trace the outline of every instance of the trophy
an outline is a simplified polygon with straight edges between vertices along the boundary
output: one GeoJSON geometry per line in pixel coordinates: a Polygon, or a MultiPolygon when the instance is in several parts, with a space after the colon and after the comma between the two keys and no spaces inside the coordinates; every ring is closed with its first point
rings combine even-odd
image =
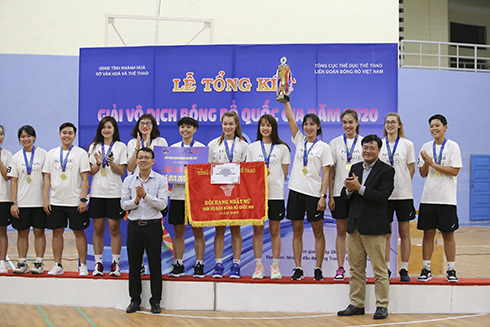
{"type": "Polygon", "coordinates": [[[286,64],[287,58],[283,56],[280,61],[282,63],[278,67],[277,74],[276,72],[277,78],[277,95],[276,100],[280,102],[280,103],[284,103],[289,102],[289,95],[292,91],[292,81],[293,77],[288,64],[286,64]],[[279,86],[283,86],[287,86],[285,90],[281,90],[279,86]]]}

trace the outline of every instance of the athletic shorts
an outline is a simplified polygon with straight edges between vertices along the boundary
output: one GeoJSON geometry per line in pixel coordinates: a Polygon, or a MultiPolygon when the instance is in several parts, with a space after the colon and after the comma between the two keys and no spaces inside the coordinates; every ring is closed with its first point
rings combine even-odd
{"type": "Polygon", "coordinates": [[[292,220],[304,220],[305,212],[306,212],[308,222],[313,222],[322,220],[324,217],[324,211],[317,211],[318,202],[320,198],[314,197],[290,190],[288,198],[287,211],[287,219],[292,220]]]}
{"type": "Polygon", "coordinates": [[[268,219],[270,220],[277,221],[281,221],[285,216],[285,204],[284,200],[268,200],[268,219]]]}
{"type": "Polygon", "coordinates": [[[388,216],[390,219],[390,223],[393,222],[393,216],[396,211],[397,221],[401,222],[404,221],[409,221],[415,219],[416,215],[414,206],[413,199],[406,199],[402,200],[389,200],[387,207],[388,216]]]}
{"type": "Polygon", "coordinates": [[[10,210],[11,206],[11,202],[0,202],[0,226],[9,226],[11,223],[11,219],[12,219],[10,210]]]}
{"type": "Polygon", "coordinates": [[[106,217],[110,219],[121,219],[125,216],[126,212],[121,208],[120,203],[120,198],[97,198],[91,197],[89,203],[88,216],[92,218],[104,218],[106,217]]]}
{"type": "Polygon", "coordinates": [[[51,214],[47,216],[47,220],[46,227],[50,229],[55,229],[64,228],[68,227],[73,230],[83,230],[87,228],[90,223],[89,217],[87,211],[80,213],[77,211],[77,207],[57,206],[51,205],[51,214]],[[68,224],[68,219],[69,221],[69,227],[68,224]]]}
{"type": "Polygon", "coordinates": [[[169,212],[168,223],[172,225],[181,225],[185,223],[185,201],[183,200],[172,200],[171,198],[169,206],[169,212]]]}
{"type": "Polygon", "coordinates": [[[46,214],[43,207],[36,207],[34,208],[19,208],[19,218],[12,217],[12,227],[18,231],[22,231],[28,229],[32,226],[33,228],[42,229],[44,230],[46,227],[46,214]]]}
{"type": "Polygon", "coordinates": [[[420,204],[419,215],[417,227],[420,230],[425,230],[438,229],[444,233],[449,233],[453,232],[459,228],[459,221],[457,215],[457,205],[427,204],[420,204]]]}
{"type": "Polygon", "coordinates": [[[335,205],[335,210],[331,211],[332,218],[337,219],[346,219],[348,218],[349,206],[349,201],[344,199],[341,197],[334,197],[335,205]]]}

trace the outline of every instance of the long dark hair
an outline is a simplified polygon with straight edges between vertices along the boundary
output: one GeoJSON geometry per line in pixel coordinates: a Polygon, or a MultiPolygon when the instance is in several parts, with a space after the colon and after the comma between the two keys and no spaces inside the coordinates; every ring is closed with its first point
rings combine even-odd
{"type": "Polygon", "coordinates": [[[359,122],[358,115],[356,111],[351,109],[347,109],[340,115],[341,119],[346,115],[348,114],[352,116],[355,120],[357,122],[356,133],[359,134],[359,122]]]}
{"type": "MultiPolygon", "coordinates": [[[[239,117],[237,113],[233,111],[230,111],[226,112],[222,115],[221,120],[223,123],[224,117],[230,117],[234,118],[236,126],[235,131],[235,137],[237,137],[240,139],[242,139],[242,132],[240,124],[239,117]]],[[[219,140],[219,144],[220,146],[225,137],[225,135],[224,130],[219,140]]]]}
{"type": "Polygon", "coordinates": [[[268,114],[266,114],[261,116],[258,122],[257,129],[257,141],[262,140],[262,135],[260,132],[260,126],[262,122],[263,121],[268,122],[272,127],[271,138],[272,144],[283,144],[291,151],[288,145],[279,138],[278,131],[278,127],[276,119],[272,115],[268,114]]]}
{"type": "Polygon", "coordinates": [[[138,135],[139,129],[140,121],[144,119],[150,119],[152,123],[152,129],[150,137],[151,141],[152,140],[160,136],[160,132],[155,118],[153,115],[149,114],[143,114],[138,120],[130,134],[132,137],[137,138],[137,133],[138,135]]]}
{"type": "Polygon", "coordinates": [[[120,141],[118,126],[117,122],[114,117],[110,116],[106,116],[101,119],[101,120],[98,125],[96,134],[92,142],[94,145],[103,143],[104,139],[101,132],[106,122],[110,122],[113,126],[114,130],[114,132],[112,140],[113,142],[118,141],[120,141]]]}

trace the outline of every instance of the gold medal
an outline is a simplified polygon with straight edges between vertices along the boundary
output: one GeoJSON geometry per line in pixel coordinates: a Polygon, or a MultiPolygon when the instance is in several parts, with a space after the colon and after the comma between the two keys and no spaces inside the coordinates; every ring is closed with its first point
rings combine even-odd
{"type": "Polygon", "coordinates": [[[31,183],[32,180],[29,174],[26,179],[27,184],[28,183],[31,183]]]}
{"type": "Polygon", "coordinates": [[[437,172],[436,170],[435,175],[437,178],[441,177],[442,174],[438,171],[437,172]]]}
{"type": "Polygon", "coordinates": [[[268,175],[270,175],[270,169],[268,168],[267,167],[268,175]]]}
{"type": "Polygon", "coordinates": [[[346,163],[345,168],[348,172],[349,171],[351,170],[351,166],[352,166],[350,162],[348,162],[349,163],[346,163]]]}
{"type": "Polygon", "coordinates": [[[61,179],[64,180],[66,180],[67,177],[65,173],[63,172],[61,175],[61,179]]]}
{"type": "Polygon", "coordinates": [[[106,176],[106,172],[105,168],[102,168],[101,171],[101,176],[105,177],[106,176]]]}
{"type": "Polygon", "coordinates": [[[304,175],[307,175],[308,171],[307,167],[305,166],[304,165],[302,171],[304,175]]]}

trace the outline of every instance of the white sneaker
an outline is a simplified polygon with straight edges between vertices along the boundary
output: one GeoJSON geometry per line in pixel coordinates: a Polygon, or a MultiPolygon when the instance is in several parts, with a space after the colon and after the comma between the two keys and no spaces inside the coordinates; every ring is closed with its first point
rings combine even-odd
{"type": "Polygon", "coordinates": [[[1,260],[0,263],[0,274],[7,274],[8,272],[7,266],[5,261],[3,260],[1,260]]]}
{"type": "Polygon", "coordinates": [[[34,274],[43,274],[43,266],[44,266],[43,262],[35,262],[34,265],[35,266],[31,268],[31,273],[34,274]]]}
{"type": "Polygon", "coordinates": [[[282,279],[282,276],[280,272],[279,267],[277,263],[272,263],[274,264],[270,266],[271,272],[271,279],[282,279]]]}
{"type": "Polygon", "coordinates": [[[85,264],[81,264],[79,268],[79,276],[87,276],[89,275],[87,265],[85,264]]]}
{"type": "Polygon", "coordinates": [[[62,266],[60,264],[56,263],[55,263],[53,267],[47,274],[50,275],[60,275],[64,274],[64,270],[62,266]]]}
{"type": "Polygon", "coordinates": [[[252,277],[254,279],[263,279],[265,271],[265,269],[263,265],[261,264],[256,264],[255,267],[255,271],[252,277]]]}
{"type": "Polygon", "coordinates": [[[25,262],[18,262],[17,267],[13,269],[13,273],[17,274],[21,274],[28,273],[29,271],[29,265],[28,267],[27,262],[23,261],[25,262]]]}
{"type": "Polygon", "coordinates": [[[112,265],[111,263],[110,271],[109,275],[112,276],[120,277],[121,276],[119,263],[118,263],[115,261],[113,261],[112,265]]]}

